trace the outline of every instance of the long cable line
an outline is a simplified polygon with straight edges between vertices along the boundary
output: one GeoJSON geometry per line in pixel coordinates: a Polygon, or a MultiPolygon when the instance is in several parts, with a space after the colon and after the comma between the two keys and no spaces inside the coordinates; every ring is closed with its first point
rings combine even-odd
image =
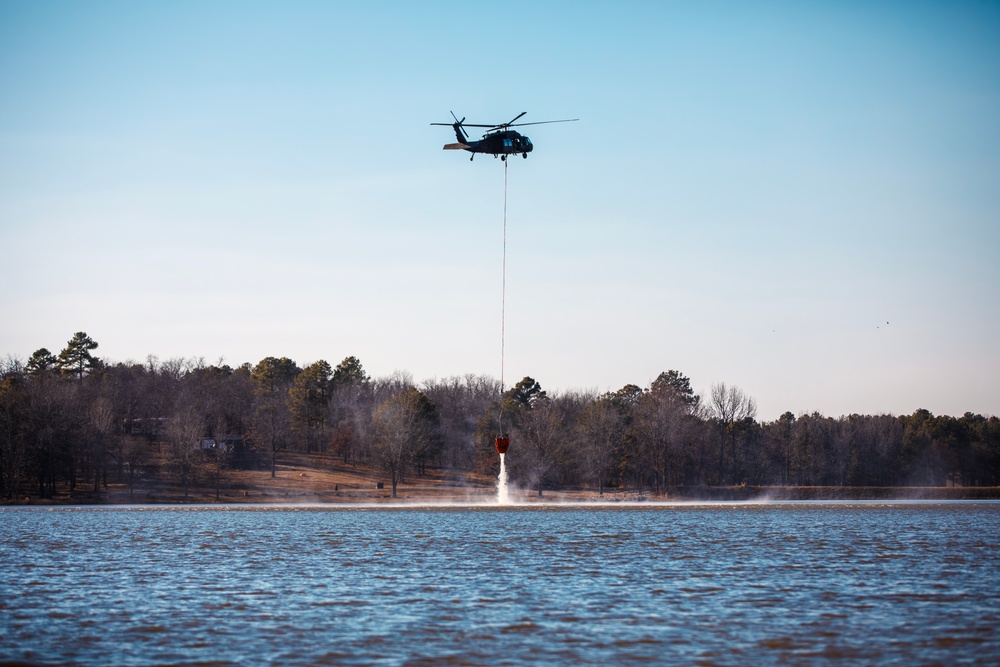
{"type": "Polygon", "coordinates": [[[503,218],[502,286],[501,313],[501,362],[500,366],[501,402],[499,420],[500,434],[504,434],[503,427],[503,415],[504,403],[502,398],[504,390],[505,338],[505,302],[506,280],[506,232],[507,210],[507,161],[504,159],[504,195],[503,218]]]}
{"type": "Polygon", "coordinates": [[[501,371],[500,375],[501,385],[501,391],[503,391],[504,385],[504,364],[505,342],[505,297],[506,275],[506,231],[507,209],[507,162],[505,159],[504,164],[504,196],[503,219],[503,243],[502,266],[502,296],[501,319],[501,371]]]}

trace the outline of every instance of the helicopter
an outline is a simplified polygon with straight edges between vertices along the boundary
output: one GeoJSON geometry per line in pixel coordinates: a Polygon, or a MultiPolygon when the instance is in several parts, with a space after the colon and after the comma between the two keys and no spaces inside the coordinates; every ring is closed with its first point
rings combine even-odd
{"type": "Polygon", "coordinates": [[[523,112],[507,123],[490,125],[476,124],[464,124],[465,116],[460,121],[455,114],[450,112],[455,122],[451,123],[430,123],[436,126],[445,126],[450,125],[455,131],[457,142],[444,145],[443,150],[465,150],[471,152],[470,162],[474,159],[476,153],[491,154],[495,157],[500,156],[501,160],[506,160],[507,156],[520,153],[525,160],[533,149],[533,145],[528,137],[514,130],[510,129],[511,127],[576,121],[580,119],[570,119],[534,122],[528,123],[514,123],[528,112],[523,112]],[[471,142],[463,127],[488,128],[481,140],[471,142]]]}

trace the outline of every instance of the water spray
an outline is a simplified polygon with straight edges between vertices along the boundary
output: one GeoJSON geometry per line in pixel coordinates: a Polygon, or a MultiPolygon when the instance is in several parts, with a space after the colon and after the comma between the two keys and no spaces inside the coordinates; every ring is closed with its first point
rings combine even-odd
{"type": "Polygon", "coordinates": [[[500,457],[500,471],[498,479],[497,494],[498,504],[504,505],[510,503],[507,481],[508,483],[505,461],[505,455],[509,446],[509,438],[507,434],[503,434],[496,438],[495,445],[500,457]]]}

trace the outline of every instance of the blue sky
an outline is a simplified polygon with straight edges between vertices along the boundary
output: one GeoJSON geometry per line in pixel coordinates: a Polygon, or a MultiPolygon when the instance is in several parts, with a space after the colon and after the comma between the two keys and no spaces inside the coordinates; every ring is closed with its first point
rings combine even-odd
{"type": "Polygon", "coordinates": [[[530,374],[550,390],[614,390],[677,368],[704,394],[717,381],[737,385],[757,400],[762,420],[793,413],[1000,413],[1000,4],[895,2],[607,3],[477,3],[21,2],[0,3],[0,353],[25,358],[41,346],[57,352],[80,329],[100,342],[99,355],[115,361],[194,356],[234,364],[282,355],[304,364],[356,355],[374,376],[407,370],[417,381],[466,373],[499,375],[504,166],[499,159],[440,150],[452,140],[449,109],[475,123],[581,118],[577,123],[526,127],[536,152],[508,167],[506,384],[530,374]]]}

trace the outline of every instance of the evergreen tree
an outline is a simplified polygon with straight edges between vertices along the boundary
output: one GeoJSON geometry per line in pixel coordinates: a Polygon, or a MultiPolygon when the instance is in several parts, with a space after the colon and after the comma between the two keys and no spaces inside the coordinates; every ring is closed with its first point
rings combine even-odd
{"type": "Polygon", "coordinates": [[[286,357],[279,358],[267,357],[256,364],[251,373],[251,378],[255,385],[258,394],[271,394],[287,388],[300,371],[295,362],[286,357]]]}
{"type": "Polygon", "coordinates": [[[289,396],[293,430],[305,442],[307,451],[321,450],[325,451],[331,389],[332,370],[326,361],[320,360],[303,369],[296,377],[289,392],[289,396]]]}
{"type": "Polygon", "coordinates": [[[46,348],[40,348],[33,353],[25,366],[25,371],[32,375],[36,375],[53,370],[59,365],[59,359],[46,348]]]}
{"type": "Polygon", "coordinates": [[[548,400],[547,394],[541,387],[540,383],[527,375],[506,393],[505,403],[513,407],[533,408],[537,402],[543,402],[548,400]]]}
{"type": "Polygon", "coordinates": [[[651,393],[658,394],[671,390],[677,394],[683,401],[694,406],[699,403],[699,397],[696,395],[691,387],[689,378],[678,371],[674,370],[670,370],[660,374],[652,383],[650,389],[651,393]]]}
{"type": "Polygon", "coordinates": [[[86,372],[95,368],[99,365],[97,359],[89,353],[98,347],[97,343],[84,332],[77,332],[60,353],[58,359],[59,368],[65,374],[75,374],[80,380],[86,372]]]}
{"type": "Polygon", "coordinates": [[[349,386],[358,388],[370,384],[370,378],[364,370],[360,361],[355,356],[349,356],[337,365],[333,372],[332,382],[334,390],[349,386]]]}
{"type": "Polygon", "coordinates": [[[257,447],[270,453],[271,476],[276,478],[276,465],[277,453],[286,447],[290,425],[289,398],[289,387],[300,370],[293,361],[285,357],[280,358],[268,357],[259,362],[251,372],[251,379],[255,386],[256,399],[251,429],[251,438],[257,447]]]}

